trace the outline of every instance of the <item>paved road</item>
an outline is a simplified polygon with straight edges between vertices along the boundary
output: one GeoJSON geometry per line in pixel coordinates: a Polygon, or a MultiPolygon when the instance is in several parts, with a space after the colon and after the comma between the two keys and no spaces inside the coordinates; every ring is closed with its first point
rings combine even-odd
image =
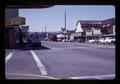
{"type": "Polygon", "coordinates": [[[13,50],[6,50],[6,59],[10,52],[12,52],[11,58],[10,56],[8,59],[5,67],[6,69],[6,78],[9,79],[114,79],[115,73],[115,47],[113,46],[105,46],[88,44],[80,43],[72,43],[66,42],[68,43],[60,42],[42,42],[42,44],[45,48],[33,50],[14,50],[14,52],[11,51],[13,50]]]}

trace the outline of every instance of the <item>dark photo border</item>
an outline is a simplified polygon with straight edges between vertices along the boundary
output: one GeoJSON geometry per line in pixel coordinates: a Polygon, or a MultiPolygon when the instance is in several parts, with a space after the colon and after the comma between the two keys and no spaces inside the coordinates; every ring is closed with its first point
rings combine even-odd
{"type": "MultiPolygon", "coordinates": [[[[120,71],[119,66],[120,60],[119,55],[120,57],[119,52],[120,52],[119,50],[120,44],[119,46],[120,41],[119,43],[120,36],[119,38],[120,32],[120,10],[119,12],[120,4],[120,0],[4,0],[1,4],[0,11],[1,9],[0,18],[1,18],[0,23],[3,23],[1,24],[0,25],[0,80],[5,81],[10,81],[5,79],[5,46],[3,38],[4,40],[4,29],[5,15],[4,17],[5,13],[5,8],[44,8],[51,7],[55,5],[114,5],[115,9],[115,17],[116,31],[115,29],[116,33],[116,59],[115,57],[116,65],[116,72],[115,76],[116,76],[114,80],[119,80],[120,78],[120,71]]],[[[67,83],[66,81],[69,81],[69,83],[73,83],[74,84],[79,81],[79,82],[84,83],[84,80],[61,80],[63,81],[59,80],[20,80],[20,83],[40,83],[38,82],[46,83],[50,83],[50,81],[52,81],[51,83],[55,82],[56,83],[62,83],[66,82],[67,83]]],[[[96,84],[97,83],[101,83],[101,82],[94,80],[96,84]]],[[[85,83],[90,83],[90,82],[85,80],[85,83]]],[[[14,80],[16,83],[19,81],[14,80]]],[[[13,80],[9,80],[12,81],[13,81],[13,80]]]]}

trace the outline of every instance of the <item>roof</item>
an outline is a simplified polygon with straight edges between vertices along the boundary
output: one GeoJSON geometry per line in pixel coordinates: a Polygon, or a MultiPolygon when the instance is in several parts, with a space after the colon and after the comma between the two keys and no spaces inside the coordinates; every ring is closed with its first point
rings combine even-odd
{"type": "Polygon", "coordinates": [[[81,20],[77,21],[80,22],[82,24],[102,24],[102,21],[100,20],[81,20]]]}

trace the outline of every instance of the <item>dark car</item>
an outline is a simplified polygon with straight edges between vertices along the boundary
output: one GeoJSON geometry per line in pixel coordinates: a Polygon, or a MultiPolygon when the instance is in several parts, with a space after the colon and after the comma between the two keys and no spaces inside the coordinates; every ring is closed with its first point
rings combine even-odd
{"type": "Polygon", "coordinates": [[[41,41],[39,40],[32,40],[31,47],[40,47],[41,45],[41,41]]]}

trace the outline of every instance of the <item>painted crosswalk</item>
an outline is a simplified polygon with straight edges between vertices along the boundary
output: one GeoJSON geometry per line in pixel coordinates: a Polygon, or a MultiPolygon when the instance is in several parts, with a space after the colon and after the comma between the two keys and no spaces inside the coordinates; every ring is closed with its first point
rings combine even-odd
{"type": "Polygon", "coordinates": [[[13,54],[15,51],[14,50],[8,54],[5,59],[6,64],[11,58],[12,58],[13,54]]]}

